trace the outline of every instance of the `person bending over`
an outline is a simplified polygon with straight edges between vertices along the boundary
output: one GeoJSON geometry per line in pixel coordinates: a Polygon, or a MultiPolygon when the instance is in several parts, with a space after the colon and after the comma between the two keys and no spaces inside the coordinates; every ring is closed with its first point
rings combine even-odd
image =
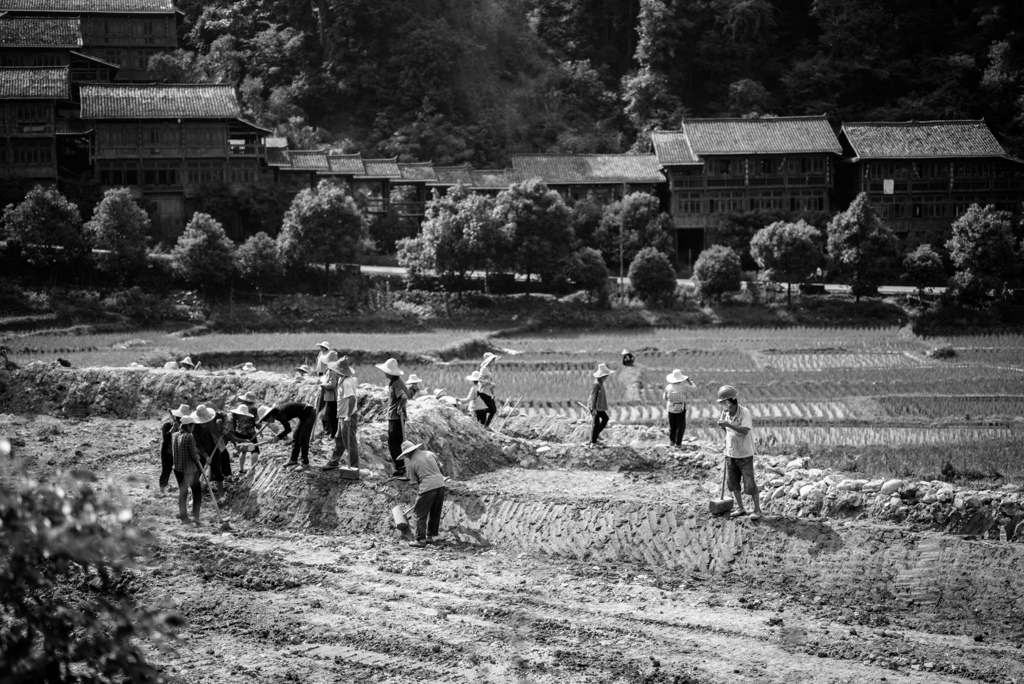
{"type": "Polygon", "coordinates": [[[283,428],[282,432],[277,435],[276,441],[282,441],[292,432],[290,420],[298,420],[298,425],[292,439],[291,459],[283,467],[292,467],[298,465],[300,456],[303,464],[308,466],[310,441],[316,420],[316,410],[313,406],[300,402],[291,402],[271,407],[263,405],[257,411],[257,424],[273,421],[279,422],[283,428]]]}

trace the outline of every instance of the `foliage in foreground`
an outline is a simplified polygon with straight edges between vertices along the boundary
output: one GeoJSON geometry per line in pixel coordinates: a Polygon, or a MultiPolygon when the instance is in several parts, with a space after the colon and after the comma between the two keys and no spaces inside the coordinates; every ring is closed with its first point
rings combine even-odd
{"type": "MultiPolygon", "coordinates": [[[[134,607],[125,590],[131,578],[127,571],[145,541],[138,529],[130,525],[131,513],[119,507],[110,492],[88,484],[63,486],[23,480],[15,484],[0,480],[0,650],[0,680],[9,684],[97,683],[116,681],[144,683],[165,681],[136,644],[137,638],[149,637],[159,645],[172,638],[166,631],[182,624],[179,614],[134,607]]],[[[96,480],[92,473],[73,473],[84,481],[96,480]]]]}
{"type": "Polygon", "coordinates": [[[676,288],[675,273],[667,256],[653,247],[646,247],[638,252],[631,265],[628,273],[633,290],[646,302],[653,302],[660,299],[666,299],[674,293],[676,288]]]}

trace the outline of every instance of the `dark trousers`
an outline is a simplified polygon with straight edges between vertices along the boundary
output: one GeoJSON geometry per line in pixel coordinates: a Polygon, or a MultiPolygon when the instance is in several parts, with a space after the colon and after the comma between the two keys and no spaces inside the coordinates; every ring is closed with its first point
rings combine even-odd
{"type": "Polygon", "coordinates": [[[601,433],[607,425],[609,421],[609,417],[606,411],[596,411],[594,414],[594,419],[592,432],[591,443],[596,443],[601,433]]]}
{"type": "Polygon", "coordinates": [[[324,403],[322,424],[326,435],[332,438],[337,437],[338,426],[337,405],[337,401],[325,401],[324,403]]]}
{"type": "Polygon", "coordinates": [[[192,510],[192,515],[195,520],[199,520],[202,498],[202,490],[199,472],[193,471],[187,475],[182,471],[175,469],[173,470],[179,489],[179,495],[178,499],[179,507],[179,517],[186,520],[188,516],[187,507],[188,491],[191,490],[193,499],[192,510]]]}
{"type": "Polygon", "coordinates": [[[388,421],[388,446],[391,459],[396,473],[405,473],[405,466],[404,459],[400,458],[402,450],[401,446],[404,440],[403,422],[399,419],[393,419],[388,421]]]}
{"type": "Polygon", "coordinates": [[[211,457],[210,466],[210,477],[215,482],[222,483],[226,477],[230,477],[232,473],[231,468],[231,460],[227,449],[214,451],[211,457]]]}
{"type": "Polygon", "coordinates": [[[416,538],[423,541],[428,537],[434,537],[438,536],[446,490],[443,486],[419,494],[414,507],[414,514],[416,518],[416,538]]]}
{"type": "Polygon", "coordinates": [[[161,472],[159,482],[160,489],[166,488],[168,486],[171,473],[173,469],[173,456],[169,443],[166,448],[161,448],[161,472]]]}
{"type": "Polygon", "coordinates": [[[496,404],[494,398],[490,395],[479,392],[478,396],[486,405],[485,414],[486,418],[483,422],[484,426],[489,426],[497,412],[496,404]]]}
{"type": "Polygon", "coordinates": [[[355,468],[359,468],[359,451],[356,431],[358,418],[355,414],[346,421],[340,421],[339,427],[331,462],[340,464],[340,460],[343,454],[347,451],[349,455],[349,466],[355,468]]]}
{"type": "Polygon", "coordinates": [[[486,426],[487,424],[487,415],[488,413],[486,409],[479,409],[474,412],[477,419],[480,423],[486,426]]]}
{"type": "Polygon", "coordinates": [[[316,409],[308,405],[301,415],[299,424],[293,436],[291,458],[291,462],[297,462],[301,453],[303,463],[308,464],[310,442],[312,434],[316,421],[316,409]]]}
{"type": "Polygon", "coordinates": [[[684,405],[683,411],[676,413],[668,413],[670,431],[670,442],[675,445],[680,445],[686,429],[686,409],[684,405]]]}

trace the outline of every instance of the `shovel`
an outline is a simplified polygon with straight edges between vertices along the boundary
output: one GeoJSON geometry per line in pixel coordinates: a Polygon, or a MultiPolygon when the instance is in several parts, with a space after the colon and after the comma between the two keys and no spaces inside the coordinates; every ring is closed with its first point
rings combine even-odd
{"type": "Polygon", "coordinates": [[[725,499],[726,472],[727,461],[723,459],[722,480],[720,498],[716,499],[712,499],[709,503],[709,510],[712,515],[719,515],[730,512],[733,509],[734,501],[731,497],[725,499]]]}

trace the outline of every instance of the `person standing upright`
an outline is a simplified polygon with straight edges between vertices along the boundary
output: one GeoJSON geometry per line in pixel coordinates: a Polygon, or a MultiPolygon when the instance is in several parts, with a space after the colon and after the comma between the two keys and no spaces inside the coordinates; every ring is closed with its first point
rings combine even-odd
{"type": "Polygon", "coordinates": [[[231,465],[225,437],[225,430],[226,414],[200,404],[192,414],[196,425],[195,432],[197,444],[204,453],[209,454],[210,474],[211,485],[214,489],[213,494],[217,495],[223,491],[225,479],[231,478],[231,465]]]}
{"type": "Polygon", "coordinates": [[[331,370],[332,365],[337,363],[339,357],[337,351],[331,350],[324,358],[326,362],[325,369],[321,375],[319,384],[321,392],[316,408],[322,414],[321,421],[326,436],[333,439],[337,433],[337,391],[339,378],[338,374],[331,370]]]}
{"type": "Polygon", "coordinates": [[[357,436],[358,410],[358,399],[357,395],[358,381],[346,355],[329,366],[330,370],[338,374],[342,379],[338,389],[339,397],[337,407],[339,423],[338,432],[332,457],[322,469],[327,470],[339,469],[341,456],[347,451],[350,468],[359,468],[359,450],[357,436]]]}
{"type": "Polygon", "coordinates": [[[388,381],[388,406],[387,410],[388,426],[388,442],[389,452],[394,468],[392,478],[401,479],[406,478],[406,467],[401,455],[404,438],[404,425],[407,419],[408,389],[400,377],[405,374],[399,367],[396,359],[390,358],[385,362],[374,366],[386,374],[388,381]]]}
{"type": "Polygon", "coordinates": [[[180,429],[172,436],[173,470],[179,489],[178,499],[179,511],[179,519],[184,523],[193,522],[197,527],[202,525],[200,517],[202,498],[202,488],[200,482],[200,476],[204,466],[203,457],[193,435],[195,414],[190,414],[180,418],[180,429]],[[187,503],[189,490],[192,494],[192,519],[188,517],[187,503]]]}
{"type": "Polygon", "coordinates": [[[666,378],[667,384],[664,389],[663,397],[666,402],[669,424],[669,432],[670,442],[673,446],[680,447],[686,428],[686,421],[688,388],[695,387],[694,383],[678,369],[674,369],[666,378]]]}
{"type": "Polygon", "coordinates": [[[173,435],[180,430],[180,421],[185,416],[190,415],[191,409],[188,404],[182,404],[176,409],[171,409],[169,413],[171,418],[161,424],[162,439],[161,444],[161,472],[159,480],[159,484],[161,495],[165,494],[169,484],[169,480],[173,470],[173,454],[172,445],[173,435]]]}
{"type": "Polygon", "coordinates": [[[479,387],[480,375],[479,371],[475,371],[465,378],[471,383],[469,393],[462,401],[466,403],[467,408],[473,412],[477,419],[482,425],[486,425],[487,413],[487,406],[481,398],[479,392],[479,387]]]}
{"type": "Polygon", "coordinates": [[[491,366],[493,362],[501,357],[487,351],[484,355],[483,360],[479,368],[480,379],[479,380],[479,396],[486,406],[486,419],[484,423],[485,427],[489,427],[497,412],[495,397],[495,389],[494,372],[491,366]]]}
{"type": "Polygon", "coordinates": [[[725,450],[728,488],[732,495],[736,506],[730,517],[737,517],[746,515],[741,492],[741,483],[745,492],[752,497],[754,509],[751,519],[759,519],[762,515],[759,499],[759,494],[754,477],[754,448],[752,415],[749,409],[738,404],[738,394],[736,389],[728,384],[719,388],[717,404],[723,410],[717,422],[725,434],[725,450]]]}
{"type": "Polygon", "coordinates": [[[326,366],[327,362],[326,357],[332,350],[329,342],[323,341],[316,346],[318,355],[313,370],[317,376],[321,375],[327,370],[326,366]]]}
{"type": "Polygon", "coordinates": [[[411,401],[423,396],[426,394],[421,388],[422,380],[417,374],[411,373],[407,379],[406,382],[408,393],[408,399],[411,401]]]}
{"type": "Polygon", "coordinates": [[[609,420],[608,411],[608,405],[606,389],[604,385],[605,379],[614,373],[605,364],[601,363],[593,374],[595,381],[592,387],[588,401],[588,408],[593,418],[593,424],[590,447],[598,447],[601,433],[607,425],[609,420]]]}

